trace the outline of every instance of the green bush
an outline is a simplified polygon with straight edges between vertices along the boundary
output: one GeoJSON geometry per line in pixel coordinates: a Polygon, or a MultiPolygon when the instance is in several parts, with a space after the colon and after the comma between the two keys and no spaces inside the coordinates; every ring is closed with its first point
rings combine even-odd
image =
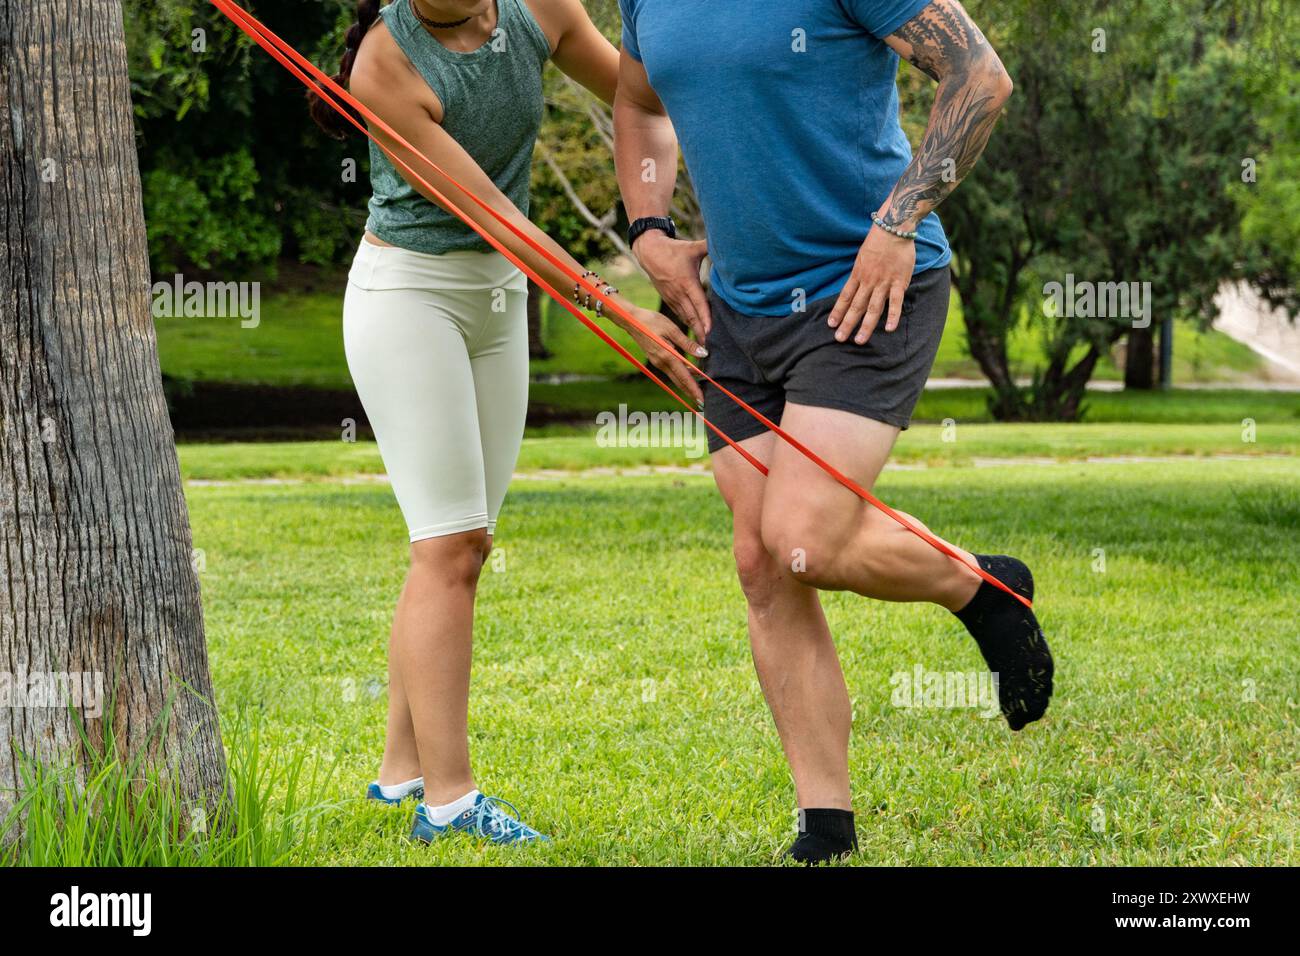
{"type": "Polygon", "coordinates": [[[150,257],[156,275],[180,271],[188,263],[208,270],[222,263],[240,267],[273,262],[281,250],[280,230],[274,221],[254,205],[259,177],[254,161],[245,149],[216,157],[175,159],[145,173],[142,181],[145,207],[150,211],[146,222],[150,257]]]}

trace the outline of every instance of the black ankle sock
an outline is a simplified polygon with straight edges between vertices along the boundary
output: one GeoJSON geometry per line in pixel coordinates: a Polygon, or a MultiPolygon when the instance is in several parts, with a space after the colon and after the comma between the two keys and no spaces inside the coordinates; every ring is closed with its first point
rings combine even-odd
{"type": "MultiPolygon", "coordinates": [[[[1041,718],[1047,707],[1052,693],[1054,665],[1047,643],[1033,611],[985,580],[970,602],[955,614],[975,639],[991,671],[997,675],[1001,710],[1013,731],[1041,718]]],[[[1013,590],[1031,600],[1033,596],[1033,580],[1029,569],[1017,559],[1006,556],[974,555],[981,567],[1013,590]]]]}
{"type": "Polygon", "coordinates": [[[811,808],[799,810],[799,835],[786,854],[798,863],[813,865],[844,857],[858,849],[853,811],[825,808],[811,808]]]}

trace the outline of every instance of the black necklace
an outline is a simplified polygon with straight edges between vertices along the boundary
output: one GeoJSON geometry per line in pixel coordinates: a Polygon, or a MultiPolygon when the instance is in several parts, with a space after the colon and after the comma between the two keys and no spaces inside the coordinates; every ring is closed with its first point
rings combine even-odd
{"type": "Polygon", "coordinates": [[[419,10],[415,0],[410,0],[410,4],[412,11],[418,20],[427,27],[434,29],[452,29],[463,25],[469,21],[472,17],[466,17],[460,20],[448,22],[437,21],[424,16],[419,10]]]}

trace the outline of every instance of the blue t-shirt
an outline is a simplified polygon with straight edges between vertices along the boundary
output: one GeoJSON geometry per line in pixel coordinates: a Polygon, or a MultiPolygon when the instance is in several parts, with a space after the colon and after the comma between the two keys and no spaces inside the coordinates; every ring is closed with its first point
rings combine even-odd
{"type": "MultiPolygon", "coordinates": [[[[898,57],[882,40],[914,17],[932,0],[621,0],[624,49],[645,68],[676,129],[707,228],[714,290],[736,311],[753,315],[788,315],[800,294],[810,301],[838,294],[848,279],[860,247],[871,228],[871,214],[884,203],[913,156],[899,120],[898,57]]],[[[952,257],[939,219],[933,212],[920,224],[915,272],[946,265],[952,257]]]]}

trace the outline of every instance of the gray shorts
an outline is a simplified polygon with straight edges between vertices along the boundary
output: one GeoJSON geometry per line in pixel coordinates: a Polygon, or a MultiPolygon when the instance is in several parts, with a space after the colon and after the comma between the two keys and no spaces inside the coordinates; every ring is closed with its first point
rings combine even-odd
{"type": "MultiPolygon", "coordinates": [[[[802,313],[773,317],[745,316],[734,311],[715,294],[710,294],[712,325],[706,344],[710,354],[702,366],[713,379],[779,425],[787,401],[802,405],[842,410],[905,429],[925,386],[938,349],[948,313],[950,277],[947,265],[917,274],[906,292],[899,326],[893,333],[884,332],[884,316],[865,345],[836,341],[827,320],[838,296],[812,301],[802,313]]],[[[741,441],[767,431],[765,426],[711,384],[704,381],[705,416],[732,439],[741,441]]],[[[712,454],[727,445],[710,431],[708,448],[712,454]]]]}

